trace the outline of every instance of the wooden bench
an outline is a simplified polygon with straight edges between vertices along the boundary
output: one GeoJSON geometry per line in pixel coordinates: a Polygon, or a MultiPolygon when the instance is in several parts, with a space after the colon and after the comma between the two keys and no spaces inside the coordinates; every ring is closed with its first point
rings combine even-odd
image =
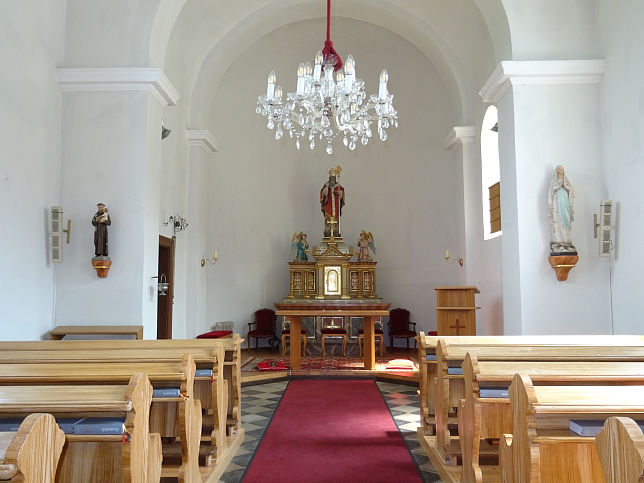
{"type": "MultiPolygon", "coordinates": [[[[548,340],[538,340],[542,345],[528,345],[525,341],[532,338],[526,337],[523,344],[477,345],[465,344],[461,341],[454,342],[439,338],[436,348],[436,380],[434,387],[435,425],[435,437],[428,435],[425,427],[419,428],[418,439],[421,445],[441,474],[442,478],[448,481],[460,481],[463,473],[462,468],[458,465],[462,457],[460,441],[455,435],[458,418],[457,412],[459,401],[465,397],[464,376],[457,374],[448,374],[448,368],[455,369],[460,368],[467,353],[471,351],[483,360],[528,361],[568,360],[573,361],[613,360],[618,361],[623,360],[644,361],[644,346],[594,346],[590,347],[577,345],[566,346],[546,344],[548,340]]],[[[495,444],[487,444],[479,448],[479,455],[497,459],[498,450],[495,444]]],[[[620,342],[626,343],[626,338],[620,342]]]]}
{"type": "Polygon", "coordinates": [[[150,433],[159,433],[161,438],[178,439],[177,443],[163,444],[164,462],[162,469],[162,477],[179,477],[179,481],[196,481],[200,479],[199,456],[202,422],[201,404],[194,396],[194,382],[195,364],[191,354],[185,354],[181,361],[163,362],[71,362],[61,361],[54,364],[32,363],[0,364],[0,385],[68,385],[72,383],[79,385],[119,383],[128,383],[133,374],[146,373],[154,389],[170,387],[179,388],[180,397],[153,398],[150,410],[150,433]]]}
{"type": "Polygon", "coordinates": [[[644,385],[644,362],[599,362],[595,361],[582,363],[565,361],[559,362],[514,361],[510,363],[495,361],[478,361],[474,354],[468,353],[463,364],[465,387],[465,398],[459,402],[458,419],[458,432],[463,464],[463,482],[499,481],[498,465],[488,466],[480,466],[479,449],[486,439],[500,439],[503,433],[512,433],[512,416],[509,396],[481,397],[481,388],[489,392],[500,391],[507,392],[516,372],[530,376],[535,385],[578,385],[589,384],[612,385],[635,384],[644,385]]]}
{"type": "Polygon", "coordinates": [[[425,434],[430,435],[435,435],[435,416],[434,412],[435,384],[437,372],[436,350],[439,340],[443,340],[452,345],[466,345],[473,346],[492,345],[496,346],[503,345],[524,344],[528,343],[532,345],[577,345],[600,346],[644,346],[644,336],[628,335],[590,335],[520,336],[427,336],[421,331],[418,337],[418,357],[420,369],[419,397],[421,416],[421,425],[425,434]]]}
{"type": "MultiPolygon", "coordinates": [[[[241,346],[243,340],[238,334],[234,334],[232,338],[220,339],[181,339],[159,340],[92,340],[80,341],[76,340],[52,341],[22,341],[0,342],[0,362],[12,362],[12,357],[3,355],[4,351],[28,350],[32,351],[63,350],[69,351],[87,350],[74,356],[79,360],[91,360],[92,351],[112,350],[119,349],[132,351],[122,353],[129,360],[136,360],[139,349],[177,349],[182,354],[181,349],[211,349],[215,350],[222,346],[224,351],[223,378],[227,381],[229,433],[242,433],[241,420],[241,346]]],[[[201,400],[203,409],[210,409],[212,404],[217,402],[215,395],[205,383],[208,378],[195,378],[195,393],[201,400]]],[[[205,356],[201,353],[192,352],[198,368],[208,367],[212,356],[205,356]]],[[[46,360],[45,354],[36,353],[32,356],[38,360],[46,360]]],[[[168,360],[166,354],[160,354],[160,360],[168,360]]],[[[148,355],[148,360],[154,360],[148,355]]]]}
{"type": "Polygon", "coordinates": [[[596,346],[534,345],[528,344],[471,346],[450,344],[440,339],[437,348],[437,373],[435,387],[436,392],[434,400],[436,421],[436,446],[446,460],[452,460],[454,455],[460,454],[460,444],[452,444],[453,439],[448,428],[448,424],[457,424],[456,416],[450,417],[450,412],[455,413],[460,400],[465,398],[464,378],[462,374],[450,374],[452,368],[462,370],[462,365],[468,352],[475,354],[479,361],[492,360],[512,362],[521,361],[576,361],[580,362],[603,361],[644,361],[644,346],[596,346]]]}
{"type": "Polygon", "coordinates": [[[611,416],[644,416],[644,386],[535,386],[529,376],[516,374],[510,387],[513,421],[513,431],[511,439],[506,439],[501,461],[502,477],[512,482],[537,482],[604,483],[602,466],[595,445],[595,436],[578,436],[569,429],[569,419],[590,419],[603,420],[611,416]],[[511,455],[511,473],[506,470],[506,458],[511,455]]]}
{"type": "Polygon", "coordinates": [[[160,362],[176,360],[186,353],[192,354],[199,369],[203,368],[212,369],[212,377],[195,377],[195,397],[201,401],[202,407],[207,413],[212,413],[210,420],[203,418],[204,427],[212,420],[210,442],[216,453],[214,460],[214,467],[210,471],[210,479],[215,481],[225,469],[244,439],[244,433],[241,422],[241,339],[237,333],[233,338],[224,339],[154,340],[124,340],[56,341],[0,342],[0,363],[15,363],[24,362],[27,358],[33,362],[46,363],[65,360],[88,361],[141,361],[160,362]]]}
{"type": "Polygon", "coordinates": [[[152,388],[146,374],[135,374],[127,385],[47,386],[0,386],[0,417],[21,417],[36,412],[49,412],[55,417],[122,417],[125,421],[125,433],[121,435],[65,435],[65,443],[58,466],[56,480],[61,482],[84,483],[91,481],[105,481],[106,475],[112,481],[134,482],[139,483],[158,482],[160,478],[162,457],[160,435],[149,433],[149,413],[152,396],[152,388]]]}
{"type": "Polygon", "coordinates": [[[604,476],[606,483],[639,482],[644,482],[644,434],[636,422],[627,417],[611,417],[606,420],[603,430],[596,436],[596,446],[603,469],[604,476]]]}
{"type": "Polygon", "coordinates": [[[54,483],[58,463],[65,441],[65,435],[59,428],[54,417],[49,414],[35,413],[26,417],[16,432],[0,431],[0,481],[6,481],[32,483],[54,483]]]}
{"type": "Polygon", "coordinates": [[[87,335],[91,336],[104,335],[108,336],[123,335],[134,335],[136,339],[143,339],[143,325],[105,326],[91,326],[83,325],[81,326],[58,326],[49,332],[50,340],[61,340],[67,335],[87,335]]]}

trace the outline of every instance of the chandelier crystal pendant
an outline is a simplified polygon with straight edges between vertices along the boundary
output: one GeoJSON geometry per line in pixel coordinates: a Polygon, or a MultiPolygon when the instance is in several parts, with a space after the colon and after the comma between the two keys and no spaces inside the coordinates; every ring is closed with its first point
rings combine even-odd
{"type": "Polygon", "coordinates": [[[295,140],[296,148],[300,149],[302,142],[308,142],[311,150],[315,149],[317,140],[321,144],[326,144],[326,154],[333,154],[333,140],[339,135],[343,135],[343,145],[353,151],[358,144],[367,145],[372,135],[372,124],[377,121],[377,132],[381,141],[387,140],[387,129],[391,126],[398,127],[398,115],[392,104],[393,96],[387,91],[388,74],[386,68],[380,73],[378,94],[373,94],[367,99],[364,81],[356,77],[355,59],[349,54],[344,66],[330,39],[330,6],[331,0],[327,0],[327,35],[323,50],[317,52],[313,63],[300,63],[297,70],[297,83],[296,92],[287,94],[284,102],[282,88],[277,83],[277,77],[274,71],[269,73],[266,94],[258,97],[256,112],[267,118],[267,128],[275,131],[275,140],[281,139],[285,131],[295,140]]]}

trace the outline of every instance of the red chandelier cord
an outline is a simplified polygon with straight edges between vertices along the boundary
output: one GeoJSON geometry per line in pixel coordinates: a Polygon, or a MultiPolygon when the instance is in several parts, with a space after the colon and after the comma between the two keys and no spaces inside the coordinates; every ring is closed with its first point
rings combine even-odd
{"type": "Polygon", "coordinates": [[[330,39],[330,20],[331,0],[327,0],[327,24],[326,39],[324,43],[324,47],[322,51],[323,57],[325,63],[328,61],[334,65],[334,71],[337,71],[341,69],[343,65],[343,63],[339,55],[333,47],[333,43],[330,39]]]}

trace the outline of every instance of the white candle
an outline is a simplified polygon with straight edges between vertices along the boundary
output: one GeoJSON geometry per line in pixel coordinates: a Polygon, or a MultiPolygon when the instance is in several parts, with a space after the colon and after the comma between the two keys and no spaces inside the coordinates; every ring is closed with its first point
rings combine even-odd
{"type": "Polygon", "coordinates": [[[314,69],[313,78],[315,82],[319,82],[322,70],[322,68],[323,58],[321,50],[320,52],[319,50],[315,57],[315,62],[314,69]]]}
{"type": "Polygon", "coordinates": [[[446,250],[445,253],[445,259],[449,259],[449,250],[446,250]]]}
{"type": "Polygon", "coordinates": [[[379,98],[384,100],[387,96],[387,88],[388,74],[385,68],[383,70],[380,75],[379,94],[379,98]]]}
{"type": "Polygon", "coordinates": [[[303,95],[304,91],[304,83],[305,69],[305,65],[302,63],[300,63],[297,72],[297,83],[296,94],[299,95],[303,95]]]}
{"type": "Polygon", "coordinates": [[[216,262],[218,259],[218,254],[217,250],[214,251],[214,255],[213,257],[216,262]]]}
{"type": "Polygon", "coordinates": [[[266,98],[270,100],[271,99],[272,99],[274,94],[275,88],[276,79],[276,75],[274,71],[271,71],[268,76],[267,91],[266,98]]]}

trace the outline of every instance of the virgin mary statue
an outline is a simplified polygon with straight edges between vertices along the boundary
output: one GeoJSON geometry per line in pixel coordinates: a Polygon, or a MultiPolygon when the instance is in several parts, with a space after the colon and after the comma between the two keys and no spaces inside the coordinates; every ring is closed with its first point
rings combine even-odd
{"type": "Polygon", "coordinates": [[[555,170],[555,175],[550,185],[548,196],[548,214],[551,220],[551,238],[550,249],[552,255],[568,254],[576,254],[577,252],[570,239],[571,226],[574,219],[574,191],[572,186],[566,176],[564,166],[558,165],[555,170]]]}

